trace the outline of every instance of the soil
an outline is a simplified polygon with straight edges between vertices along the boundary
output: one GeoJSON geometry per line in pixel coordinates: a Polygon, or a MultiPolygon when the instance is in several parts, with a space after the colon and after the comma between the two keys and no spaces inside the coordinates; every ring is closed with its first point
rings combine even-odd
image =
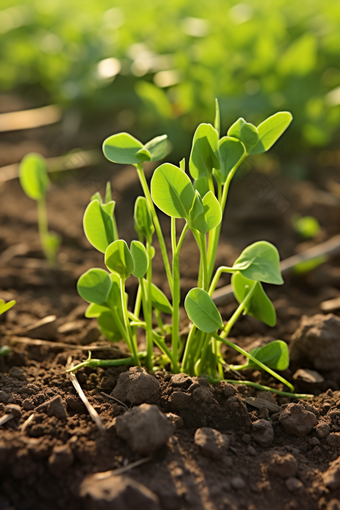
{"type": "MultiPolygon", "coordinates": [[[[16,415],[0,428],[0,510],[114,509],[253,510],[340,509],[340,468],[337,460],[340,454],[340,372],[338,368],[318,370],[319,378],[315,383],[292,378],[298,369],[315,369],[312,359],[296,359],[283,375],[295,383],[296,391],[316,394],[314,398],[304,403],[247,388],[243,385],[233,386],[223,383],[211,387],[205,378],[180,377],[159,371],[147,383],[144,397],[132,391],[123,392],[124,403],[113,400],[120,373],[126,382],[137,375],[125,367],[79,370],[77,377],[88,399],[100,416],[105,427],[104,433],[99,430],[76,393],[65,371],[69,356],[74,361],[84,361],[89,348],[101,359],[126,356],[124,344],[111,345],[97,332],[96,321],[84,319],[85,304],[76,292],[76,279],[89,267],[103,267],[103,257],[88,244],[82,231],[82,214],[91,196],[99,188],[103,191],[106,180],[111,180],[117,202],[117,220],[121,237],[129,241],[135,237],[132,222],[134,200],[139,191],[138,179],[133,170],[104,163],[91,169],[54,175],[48,199],[49,227],[63,237],[58,268],[51,269],[43,259],[37,231],[35,203],[24,195],[16,179],[0,186],[0,299],[17,299],[17,305],[0,318],[0,345],[10,345],[10,354],[0,359],[0,417],[13,411],[16,415]],[[144,437],[129,429],[130,409],[149,409],[149,405],[157,407],[174,425],[159,428],[169,431],[154,449],[150,445],[150,457],[144,464],[130,469],[120,476],[96,474],[121,468],[145,457],[144,437]],[[55,315],[41,327],[29,327],[40,320],[55,315]],[[260,407],[254,407],[253,397],[260,398],[260,407]],[[128,434],[137,434],[133,441],[128,434]]],[[[337,167],[321,168],[311,163],[311,181],[296,181],[279,173],[261,174],[250,167],[233,183],[217,262],[230,265],[246,245],[261,239],[275,243],[283,259],[329,238],[340,232],[340,198],[329,190],[337,178],[337,167]],[[321,231],[313,241],[305,241],[292,229],[292,214],[313,214],[321,223],[321,231]]],[[[340,258],[335,258],[309,273],[286,277],[284,286],[266,288],[277,311],[277,327],[270,328],[249,317],[240,318],[231,335],[242,347],[249,348],[279,338],[290,343],[303,317],[322,314],[320,303],[340,296],[340,258]]],[[[183,296],[195,283],[198,254],[194,241],[188,234],[181,256],[183,296]]],[[[160,258],[156,255],[154,282],[168,293],[160,258]]],[[[255,381],[269,386],[276,383],[264,374],[255,371],[245,375],[255,381]]],[[[236,309],[235,303],[220,308],[225,319],[236,309]]],[[[229,349],[224,352],[227,362],[242,361],[229,349]]],[[[9,135],[0,142],[13,150],[13,139],[9,135]]],[[[29,136],[22,133],[21,145],[33,146],[29,136]]],[[[137,289],[132,278],[127,287],[131,298],[137,289]]],[[[41,147],[50,135],[40,133],[37,137],[41,147]]],[[[166,232],[170,232],[168,219],[160,216],[166,232]]],[[[2,164],[11,163],[7,152],[2,164]]],[[[156,426],[153,417],[148,426],[156,426]]],[[[225,277],[219,285],[229,283],[225,277]]],[[[183,315],[183,332],[187,325],[183,315]]]]}

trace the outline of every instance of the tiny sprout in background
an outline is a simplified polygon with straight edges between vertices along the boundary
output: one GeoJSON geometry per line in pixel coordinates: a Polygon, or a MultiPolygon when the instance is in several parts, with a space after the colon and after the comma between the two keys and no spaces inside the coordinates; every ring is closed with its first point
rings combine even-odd
{"type": "Polygon", "coordinates": [[[38,222],[40,239],[43,250],[47,259],[52,266],[56,265],[57,261],[57,254],[61,241],[60,236],[53,232],[48,232],[48,225],[46,207],[46,196],[49,184],[46,161],[44,157],[35,153],[30,153],[24,157],[20,164],[19,175],[20,181],[22,188],[28,197],[36,201],[38,208],[38,222]]]}
{"type": "Polygon", "coordinates": [[[317,236],[321,229],[320,225],[316,218],[312,216],[306,216],[302,217],[298,215],[294,215],[292,218],[292,223],[295,230],[301,236],[306,239],[311,239],[317,236]]]}
{"type": "MultiPolygon", "coordinates": [[[[6,303],[3,299],[0,299],[0,315],[1,315],[11,309],[16,303],[16,301],[14,300],[12,300],[6,303]]],[[[6,345],[1,347],[0,348],[0,356],[6,356],[9,354],[10,350],[8,346],[6,345]]]]}

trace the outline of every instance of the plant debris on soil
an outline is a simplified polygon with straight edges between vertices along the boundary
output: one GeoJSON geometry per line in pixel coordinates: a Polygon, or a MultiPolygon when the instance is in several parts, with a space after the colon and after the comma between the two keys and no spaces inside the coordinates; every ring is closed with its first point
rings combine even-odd
{"type": "MultiPolygon", "coordinates": [[[[0,428],[0,510],[110,509],[121,510],[239,510],[340,509],[340,281],[339,256],[304,275],[287,277],[284,287],[267,289],[278,314],[277,327],[270,328],[250,317],[243,317],[231,332],[241,347],[249,349],[276,339],[286,340],[291,348],[292,364],[282,375],[294,383],[297,392],[315,394],[313,399],[296,401],[242,385],[220,384],[210,385],[206,378],[160,372],[150,375],[144,369],[121,367],[82,369],[76,373],[77,380],[103,424],[103,431],[93,421],[65,371],[70,355],[73,362],[84,361],[89,349],[99,358],[118,358],[128,355],[123,343],[111,344],[100,335],[95,320],[84,319],[85,304],[75,291],[78,276],[91,267],[102,267],[102,258],[86,241],[82,228],[82,215],[91,195],[96,189],[78,173],[55,181],[49,195],[48,212],[51,229],[63,237],[58,268],[51,269],[45,261],[39,244],[35,204],[25,197],[17,180],[4,183],[0,189],[0,298],[17,300],[17,305],[0,319],[0,346],[9,345],[10,355],[0,358],[0,419],[13,414],[0,428]]],[[[232,262],[247,244],[263,238],[277,245],[282,259],[338,234],[340,230],[340,199],[327,190],[327,184],[337,174],[331,168],[309,182],[297,182],[285,177],[246,173],[235,184],[226,212],[228,216],[216,264],[232,262]],[[304,242],[292,228],[292,213],[313,214],[323,227],[315,240],[304,242]],[[259,193],[260,179],[270,187],[267,196],[259,193]]],[[[131,219],[134,199],[139,190],[137,177],[127,169],[120,169],[118,175],[106,174],[116,192],[119,227],[129,241],[135,237],[131,219]]],[[[183,247],[181,262],[182,285],[185,292],[195,285],[198,254],[194,240],[188,237],[183,247]]],[[[262,384],[285,389],[266,374],[256,370],[245,372],[246,378],[262,384]]],[[[156,258],[154,281],[167,294],[165,279],[156,258]]],[[[223,353],[228,363],[242,362],[242,358],[227,348],[223,353]]],[[[229,315],[237,307],[236,302],[220,307],[221,314],[229,315]]],[[[127,288],[131,296],[137,289],[128,280],[127,288]]],[[[185,338],[187,324],[183,318],[181,335],[185,338]]],[[[103,169],[102,178],[105,187],[106,173],[103,169]]],[[[167,230],[167,219],[160,217],[167,230]]],[[[229,283],[226,276],[221,285],[229,283]]]]}

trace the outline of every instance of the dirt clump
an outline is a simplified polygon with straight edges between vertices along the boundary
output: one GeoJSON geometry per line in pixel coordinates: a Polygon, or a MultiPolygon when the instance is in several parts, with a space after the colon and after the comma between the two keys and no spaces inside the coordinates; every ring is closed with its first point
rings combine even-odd
{"type": "Polygon", "coordinates": [[[230,441],[229,437],[225,435],[214,429],[208,427],[198,428],[195,434],[194,440],[196,445],[201,453],[208,457],[215,459],[220,459],[226,454],[230,441]]]}
{"type": "Polygon", "coordinates": [[[310,433],[317,422],[317,418],[315,414],[305,409],[303,405],[297,404],[288,404],[285,408],[281,409],[279,419],[285,430],[289,434],[299,437],[303,437],[310,433]]]}
{"type": "Polygon", "coordinates": [[[116,386],[112,392],[111,395],[117,399],[124,402],[128,402],[134,405],[138,405],[143,403],[152,404],[157,403],[159,399],[159,383],[157,379],[143,368],[139,367],[131,367],[128,371],[121,374],[120,375],[116,386]]]}
{"type": "Polygon", "coordinates": [[[274,439],[274,432],[273,427],[271,423],[265,419],[260,419],[252,423],[252,437],[260,446],[265,447],[269,447],[272,443],[274,439]]]}

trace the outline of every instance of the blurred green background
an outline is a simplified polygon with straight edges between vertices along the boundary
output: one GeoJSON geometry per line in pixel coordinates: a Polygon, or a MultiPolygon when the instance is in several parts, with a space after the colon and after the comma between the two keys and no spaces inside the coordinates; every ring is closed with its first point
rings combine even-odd
{"type": "Polygon", "coordinates": [[[209,2],[197,0],[151,0],[144,2],[137,0],[31,0],[25,3],[13,0],[2,0],[0,15],[0,93],[18,93],[27,99],[28,103],[37,106],[54,103],[80,113],[82,123],[95,131],[95,126],[109,121],[112,133],[122,130],[130,131],[144,142],[157,134],[168,133],[172,146],[177,148],[171,155],[175,159],[189,150],[193,132],[199,122],[213,122],[215,96],[220,100],[223,133],[240,115],[255,124],[279,110],[290,110],[294,116],[294,122],[278,145],[281,153],[290,155],[335,143],[340,124],[340,0],[250,0],[239,3],[229,0],[213,0],[209,2]]]}

